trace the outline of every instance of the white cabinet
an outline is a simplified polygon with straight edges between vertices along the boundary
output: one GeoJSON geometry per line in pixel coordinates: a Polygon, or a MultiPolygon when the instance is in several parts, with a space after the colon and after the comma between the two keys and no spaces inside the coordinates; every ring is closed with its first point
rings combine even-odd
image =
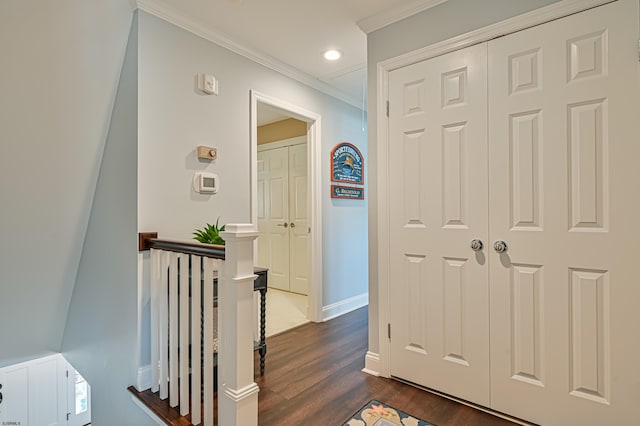
{"type": "MultiPolygon", "coordinates": [[[[62,425],[81,426],[90,422],[89,386],[85,388],[81,385],[79,389],[86,389],[85,405],[76,410],[76,381],[77,373],[60,354],[57,354],[10,366],[0,369],[0,380],[2,399],[0,403],[0,424],[8,426],[53,426],[62,425]]],[[[81,391],[78,396],[83,396],[81,391]]]]}

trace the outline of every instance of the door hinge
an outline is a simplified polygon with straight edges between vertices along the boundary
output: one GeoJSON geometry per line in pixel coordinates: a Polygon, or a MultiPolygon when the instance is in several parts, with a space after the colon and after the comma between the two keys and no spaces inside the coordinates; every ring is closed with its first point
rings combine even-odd
{"type": "Polygon", "coordinates": [[[389,117],[389,113],[390,107],[388,99],[386,102],[386,116],[389,117]]]}
{"type": "Polygon", "coordinates": [[[638,59],[640,63],[640,38],[638,41],[638,59]]]}
{"type": "Polygon", "coordinates": [[[392,324],[388,323],[388,337],[390,341],[391,338],[391,325],[392,324]]]}
{"type": "Polygon", "coordinates": [[[69,377],[69,372],[67,369],[65,373],[67,378],[69,377]]]}

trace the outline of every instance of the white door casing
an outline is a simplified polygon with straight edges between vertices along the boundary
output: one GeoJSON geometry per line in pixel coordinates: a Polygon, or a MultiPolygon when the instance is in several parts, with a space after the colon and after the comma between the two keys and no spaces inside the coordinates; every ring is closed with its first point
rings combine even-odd
{"type": "Polygon", "coordinates": [[[308,294],[309,298],[307,318],[312,321],[318,322],[322,321],[323,294],[322,217],[322,157],[321,133],[322,125],[322,120],[319,114],[278,98],[256,91],[252,89],[250,94],[251,110],[250,120],[251,124],[251,211],[252,223],[256,229],[258,224],[257,179],[257,106],[259,102],[284,110],[290,116],[306,122],[308,143],[307,155],[308,177],[308,209],[309,251],[308,294]]]}
{"type": "Polygon", "coordinates": [[[470,247],[471,239],[487,240],[487,226],[486,55],[486,45],[479,45],[394,71],[389,76],[390,121],[389,157],[390,267],[393,290],[389,293],[390,315],[393,337],[391,341],[391,374],[484,405],[489,405],[488,286],[486,260],[483,252],[474,252],[470,247]]]}
{"type": "MultiPolygon", "coordinates": [[[[636,220],[638,208],[638,123],[639,99],[637,50],[638,30],[638,1],[625,0],[489,42],[489,174],[474,171],[489,191],[489,239],[483,238],[490,268],[490,330],[483,338],[491,341],[491,401],[488,407],[543,424],[640,424],[638,376],[634,355],[640,347],[634,328],[640,316],[633,305],[640,297],[633,268],[634,255],[640,253],[636,220]],[[509,250],[499,256],[492,248],[494,240],[506,240],[509,250]]],[[[446,186],[447,151],[425,154],[423,139],[438,140],[429,129],[443,125],[427,105],[447,90],[445,76],[455,75],[455,69],[433,79],[439,83],[427,93],[418,88],[424,75],[445,56],[389,73],[390,100],[388,177],[389,247],[389,317],[394,331],[390,346],[390,373],[478,403],[439,377],[432,364],[451,358],[446,350],[448,326],[461,310],[454,304],[452,313],[438,315],[438,307],[447,305],[446,294],[428,293],[432,300],[423,301],[427,289],[449,288],[452,281],[446,277],[447,265],[463,270],[470,264],[466,255],[447,256],[442,273],[429,266],[428,260],[447,250],[453,234],[433,250],[439,238],[431,233],[428,212],[445,215],[451,208],[450,198],[438,193],[438,185],[446,186]],[[418,311],[421,303],[427,308],[417,314],[415,324],[403,317],[403,310],[418,311]],[[426,205],[420,196],[408,197],[421,188],[433,205],[426,205]],[[422,232],[423,237],[417,245],[408,234],[422,232]],[[413,150],[414,155],[402,155],[402,150],[413,150]],[[406,176],[420,176],[417,184],[406,176]],[[415,296],[406,297],[412,287],[415,296]]],[[[452,374],[448,380],[475,387],[481,380],[466,381],[452,374]]],[[[460,272],[453,282],[469,277],[460,272]]]]}
{"type": "Polygon", "coordinates": [[[635,48],[638,38],[638,2],[624,0],[577,14],[489,42],[489,145],[490,243],[503,239],[509,248],[502,256],[490,249],[491,311],[491,407],[540,424],[640,424],[637,354],[640,345],[636,329],[640,316],[632,301],[640,300],[634,261],[638,253],[638,159],[640,155],[638,140],[638,56],[635,48]]]}

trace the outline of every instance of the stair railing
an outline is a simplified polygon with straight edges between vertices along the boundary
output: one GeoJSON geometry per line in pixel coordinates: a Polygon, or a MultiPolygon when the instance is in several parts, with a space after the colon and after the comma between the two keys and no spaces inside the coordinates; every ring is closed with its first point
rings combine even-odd
{"type": "Polygon", "coordinates": [[[170,407],[178,407],[182,416],[190,415],[192,425],[214,425],[214,391],[218,393],[218,424],[224,426],[230,425],[257,426],[258,386],[254,381],[253,334],[253,283],[256,277],[253,271],[253,244],[257,234],[251,225],[228,225],[221,235],[227,246],[222,246],[148,238],[149,234],[141,234],[141,248],[151,250],[150,322],[151,330],[151,368],[152,391],[158,392],[161,399],[169,399],[170,407]],[[218,390],[214,382],[214,348],[216,331],[214,327],[217,322],[217,366],[218,390]],[[217,283],[218,322],[214,317],[214,279],[217,283]]]}

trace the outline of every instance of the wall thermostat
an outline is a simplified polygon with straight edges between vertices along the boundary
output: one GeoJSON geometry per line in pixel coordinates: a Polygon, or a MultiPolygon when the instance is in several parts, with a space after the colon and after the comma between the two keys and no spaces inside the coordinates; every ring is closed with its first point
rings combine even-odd
{"type": "Polygon", "coordinates": [[[211,95],[218,95],[218,81],[213,75],[201,73],[197,73],[197,79],[198,89],[206,94],[211,95]]]}
{"type": "Polygon", "coordinates": [[[193,181],[193,185],[195,192],[201,193],[214,194],[218,192],[219,186],[219,178],[217,174],[201,172],[197,172],[194,176],[193,181]]]}

